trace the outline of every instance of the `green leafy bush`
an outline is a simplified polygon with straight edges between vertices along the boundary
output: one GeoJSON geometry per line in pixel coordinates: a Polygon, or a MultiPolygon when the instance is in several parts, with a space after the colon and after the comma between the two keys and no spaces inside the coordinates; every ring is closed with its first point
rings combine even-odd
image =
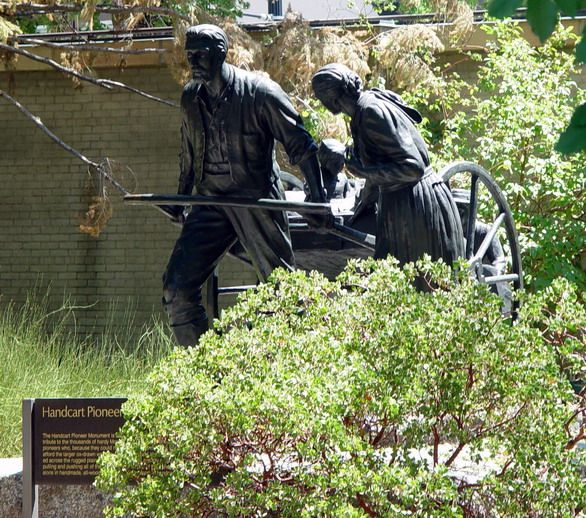
{"type": "MultiPolygon", "coordinates": [[[[554,32],[560,16],[565,14],[575,18],[577,14],[585,5],[584,0],[559,0],[542,2],[538,0],[489,0],[488,5],[488,15],[503,19],[511,16],[516,9],[522,6],[527,5],[526,17],[533,31],[539,38],[543,42],[549,38],[554,32]]],[[[586,103],[582,99],[582,104],[576,108],[568,126],[556,145],[556,150],[566,154],[581,152],[586,152],[586,103]]],[[[575,47],[575,53],[576,63],[586,64],[586,28],[582,28],[582,38],[575,47]]]]}
{"type": "Polygon", "coordinates": [[[377,262],[353,263],[333,282],[318,274],[275,272],[269,282],[231,308],[195,349],[177,350],[151,375],[146,392],[124,406],[126,419],[115,453],[102,455],[99,487],[116,495],[109,516],[207,516],[215,512],[230,516],[493,516],[573,516],[586,505],[586,488],[580,479],[578,442],[583,431],[575,422],[582,399],[575,395],[561,365],[575,373],[582,371],[586,311],[567,281],[558,281],[540,295],[527,295],[519,320],[514,326],[499,314],[500,301],[484,287],[438,263],[424,262],[400,270],[392,260],[377,262]],[[416,275],[423,275],[433,289],[428,293],[417,292],[411,284],[416,275]]]}
{"type": "Polygon", "coordinates": [[[434,161],[440,165],[462,159],[477,163],[489,170],[508,198],[520,235],[523,261],[527,274],[526,281],[532,289],[540,289],[559,276],[564,276],[579,286],[582,290],[586,289],[586,199],[584,192],[586,177],[586,152],[565,156],[553,150],[559,135],[570,119],[575,103],[586,101],[586,92],[577,88],[575,81],[576,70],[573,56],[564,51],[565,43],[573,37],[569,30],[558,30],[543,46],[535,48],[523,38],[518,25],[501,23],[484,28],[494,37],[485,56],[471,56],[480,61],[478,80],[472,84],[465,83],[456,74],[448,73],[434,84],[422,88],[409,98],[426,112],[427,124],[423,129],[434,153],[434,161]]]}

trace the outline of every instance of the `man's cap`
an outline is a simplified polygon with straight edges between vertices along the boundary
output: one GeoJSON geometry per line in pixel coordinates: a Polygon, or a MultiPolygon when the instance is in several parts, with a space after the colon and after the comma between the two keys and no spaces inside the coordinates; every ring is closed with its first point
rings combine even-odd
{"type": "Polygon", "coordinates": [[[218,26],[210,24],[201,24],[199,25],[189,27],[186,32],[185,49],[187,50],[191,50],[197,47],[198,43],[206,40],[211,41],[225,54],[228,52],[228,38],[225,32],[218,26]]]}

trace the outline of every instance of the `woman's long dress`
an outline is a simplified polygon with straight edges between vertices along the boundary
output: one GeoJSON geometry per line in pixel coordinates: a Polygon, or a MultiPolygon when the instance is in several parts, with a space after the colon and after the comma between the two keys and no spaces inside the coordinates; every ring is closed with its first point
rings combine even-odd
{"type": "Polygon", "coordinates": [[[449,188],[429,166],[429,159],[425,143],[408,114],[410,110],[397,101],[398,97],[389,92],[374,89],[361,93],[351,125],[355,155],[358,160],[350,161],[348,168],[356,174],[368,179],[380,188],[377,222],[376,258],[383,258],[389,255],[396,257],[401,265],[418,259],[428,253],[434,261],[440,258],[449,264],[459,257],[464,257],[464,241],[459,215],[449,188]]]}

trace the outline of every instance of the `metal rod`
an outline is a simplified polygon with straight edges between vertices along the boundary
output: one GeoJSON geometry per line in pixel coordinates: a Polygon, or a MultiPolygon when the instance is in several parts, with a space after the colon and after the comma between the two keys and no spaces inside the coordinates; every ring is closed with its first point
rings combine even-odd
{"type": "Polygon", "coordinates": [[[207,315],[213,319],[219,318],[218,299],[218,270],[216,267],[208,278],[206,284],[206,311],[207,315]]]}
{"type": "Polygon", "coordinates": [[[34,405],[34,399],[22,399],[22,431],[23,453],[23,469],[22,473],[23,495],[23,501],[22,514],[23,518],[38,518],[38,487],[35,483],[33,473],[33,442],[32,417],[34,405]]]}
{"type": "Polygon", "coordinates": [[[506,274],[504,275],[500,275],[484,277],[483,282],[490,285],[495,284],[501,282],[513,282],[519,280],[519,274],[506,274]]]}
{"type": "Polygon", "coordinates": [[[370,234],[365,233],[339,223],[334,223],[333,228],[328,228],[327,232],[338,237],[345,239],[351,242],[368,249],[374,252],[376,241],[376,237],[370,234]]]}
{"type": "MultiPolygon", "coordinates": [[[[16,16],[28,16],[41,14],[64,13],[69,13],[80,12],[84,9],[84,5],[74,3],[59,5],[49,5],[37,3],[24,3],[0,2],[0,12],[4,13],[6,11],[10,12],[15,11],[16,16]]],[[[189,23],[193,22],[192,18],[174,9],[156,6],[103,6],[93,5],[93,11],[97,13],[116,14],[145,13],[150,13],[182,19],[189,23]]]]}
{"type": "Polygon", "coordinates": [[[467,259],[471,258],[473,254],[474,246],[475,229],[477,212],[478,177],[477,175],[473,175],[471,179],[470,198],[470,204],[467,225],[467,238],[465,254],[467,259]]]}
{"type": "MultiPolygon", "coordinates": [[[[374,251],[376,240],[376,236],[366,233],[364,233],[358,230],[340,223],[335,223],[333,228],[327,228],[325,232],[368,249],[374,251]]],[[[293,223],[289,225],[290,230],[298,232],[310,232],[315,230],[306,223],[293,223]]]]}
{"type": "Polygon", "coordinates": [[[312,230],[310,226],[306,223],[290,223],[289,225],[289,229],[292,230],[299,232],[311,231],[312,230]]]}
{"type": "Polygon", "coordinates": [[[258,287],[255,285],[241,285],[243,286],[222,287],[217,289],[217,291],[218,295],[222,295],[233,294],[243,292],[251,289],[255,289],[258,287]]]}
{"type": "Polygon", "coordinates": [[[505,218],[505,214],[501,213],[496,219],[493,223],[487,234],[483,240],[479,248],[473,257],[471,258],[470,263],[474,263],[482,259],[486,253],[497,232],[505,218]]]}
{"type": "MultiPolygon", "coordinates": [[[[147,194],[128,194],[123,198],[126,203],[137,205],[162,205],[166,204],[187,206],[194,205],[206,205],[286,211],[292,211],[300,213],[310,213],[326,215],[331,214],[331,206],[327,203],[314,203],[267,199],[254,199],[193,195],[169,195],[147,194]]],[[[374,250],[376,241],[375,236],[357,230],[339,223],[334,223],[332,227],[325,229],[327,233],[340,237],[370,250],[374,250]]]]}
{"type": "Polygon", "coordinates": [[[123,196],[124,201],[130,204],[139,205],[158,205],[165,204],[186,206],[199,205],[207,205],[256,209],[291,211],[302,213],[309,213],[326,215],[331,214],[331,206],[327,203],[312,203],[270,199],[256,199],[229,197],[190,195],[169,195],[147,194],[131,194],[123,196]]]}
{"type": "Polygon", "coordinates": [[[20,35],[14,38],[17,42],[21,43],[37,45],[68,50],[118,54],[129,55],[135,55],[153,53],[164,53],[168,51],[163,48],[145,48],[141,49],[119,48],[106,47],[101,45],[92,45],[81,42],[63,43],[57,43],[38,38],[32,38],[20,35]]]}

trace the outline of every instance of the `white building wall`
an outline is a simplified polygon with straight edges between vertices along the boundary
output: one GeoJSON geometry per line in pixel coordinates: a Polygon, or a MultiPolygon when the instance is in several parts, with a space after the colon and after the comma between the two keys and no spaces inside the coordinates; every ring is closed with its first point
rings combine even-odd
{"type": "MultiPolygon", "coordinates": [[[[300,12],[306,20],[325,20],[345,18],[353,18],[363,15],[369,16],[375,14],[370,6],[366,6],[366,0],[358,0],[354,1],[355,7],[349,8],[348,6],[349,0],[282,0],[283,14],[285,14],[289,5],[295,11],[300,12]]],[[[268,14],[268,0],[249,0],[250,7],[245,12],[257,15],[268,14]]],[[[241,19],[247,23],[253,23],[256,18],[245,16],[241,19]]]]}

